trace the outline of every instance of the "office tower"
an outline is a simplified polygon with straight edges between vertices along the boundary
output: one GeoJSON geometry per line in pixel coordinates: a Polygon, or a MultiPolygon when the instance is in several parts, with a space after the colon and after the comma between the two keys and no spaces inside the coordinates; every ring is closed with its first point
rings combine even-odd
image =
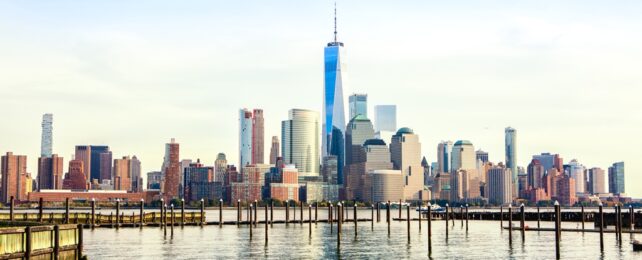
{"type": "Polygon", "coordinates": [[[53,189],[62,189],[63,169],[63,158],[55,154],[48,157],[40,157],[38,160],[38,190],[53,189]]]}
{"type": "Polygon", "coordinates": [[[132,182],[131,177],[132,176],[131,171],[131,160],[129,156],[125,156],[120,159],[114,159],[113,168],[113,184],[115,190],[119,190],[130,191],[132,182]]]}
{"type": "Polygon", "coordinates": [[[451,172],[455,172],[460,169],[470,170],[471,169],[476,169],[476,156],[473,144],[467,140],[459,140],[453,145],[452,154],[452,163],[451,172]]]}
{"type": "Polygon", "coordinates": [[[543,153],[539,155],[533,155],[532,159],[537,159],[535,160],[541,161],[540,162],[546,171],[548,171],[552,168],[554,168],[559,172],[563,172],[563,159],[557,154],[543,153]]]}
{"type": "Polygon", "coordinates": [[[63,181],[63,189],[78,190],[86,190],[88,185],[86,178],[87,174],[83,172],[86,168],[84,166],[84,160],[76,159],[69,161],[68,171],[63,181]]]}
{"type": "Polygon", "coordinates": [[[450,200],[455,202],[465,200],[475,199],[481,197],[480,186],[481,179],[477,170],[475,169],[460,169],[455,171],[450,174],[450,200]]]}
{"type": "Polygon", "coordinates": [[[487,163],[489,160],[488,156],[489,156],[488,152],[482,151],[481,149],[476,151],[476,159],[477,161],[481,161],[483,163],[487,163]]]}
{"type": "Polygon", "coordinates": [[[27,185],[31,185],[31,183],[26,183],[31,179],[27,171],[27,157],[24,155],[15,155],[11,152],[7,152],[6,155],[2,156],[0,176],[2,183],[0,190],[0,202],[9,203],[11,197],[13,196],[15,200],[20,201],[27,200],[27,185]]]}
{"type": "MultiPolygon", "coordinates": [[[[397,128],[396,115],[396,105],[378,105],[374,107],[375,115],[374,120],[375,118],[375,129],[377,132],[384,131],[394,132],[397,128]]],[[[384,140],[387,141],[389,140],[384,140]]]]}
{"type": "Polygon", "coordinates": [[[214,163],[215,171],[214,181],[217,182],[223,182],[225,173],[227,168],[227,164],[226,155],[223,153],[219,153],[214,163]]]}
{"type": "Polygon", "coordinates": [[[53,140],[52,134],[53,126],[52,128],[53,120],[53,115],[51,114],[44,114],[42,118],[42,122],[41,127],[42,127],[41,140],[41,157],[47,157],[47,158],[52,156],[52,152],[53,140]]]}
{"type": "MultiPolygon", "coordinates": [[[[86,180],[90,182],[93,180],[101,180],[102,176],[108,174],[101,172],[101,154],[106,153],[111,153],[108,146],[96,145],[90,145],[91,162],[89,168],[91,172],[87,175],[91,177],[86,180]]],[[[87,174],[87,172],[84,173],[87,174]]]]}
{"type": "Polygon", "coordinates": [[[355,162],[345,167],[348,169],[345,185],[346,200],[368,201],[371,197],[371,193],[370,182],[367,177],[369,172],[376,170],[392,170],[393,166],[390,161],[391,155],[388,147],[384,141],[379,139],[369,139],[364,142],[363,145],[357,154],[353,158],[355,162]]]}
{"type": "MultiPolygon", "coordinates": [[[[344,137],[346,124],[344,107],[345,101],[343,94],[344,86],[346,79],[345,75],[346,71],[345,54],[344,44],[337,41],[336,12],[335,8],[334,27],[334,40],[326,45],[324,49],[324,81],[323,102],[322,143],[322,156],[334,155],[337,156],[339,182],[343,183],[343,169],[345,156],[344,143],[344,137]]],[[[283,158],[289,158],[285,154],[283,158]]],[[[282,143],[286,140],[282,138],[282,143]]],[[[302,173],[301,169],[296,165],[302,173]]]]}
{"type": "Polygon", "coordinates": [[[399,129],[395,135],[392,138],[390,145],[391,161],[395,170],[401,170],[404,181],[404,199],[409,200],[413,200],[424,199],[425,194],[423,188],[424,187],[423,170],[421,166],[421,145],[419,141],[419,137],[410,128],[404,127],[399,129]]]}
{"type": "Polygon", "coordinates": [[[487,190],[489,202],[496,205],[503,205],[511,203],[513,197],[511,193],[513,188],[512,187],[512,174],[510,169],[505,167],[501,165],[490,167],[487,173],[489,175],[486,177],[487,183],[487,190]]]}
{"type": "Polygon", "coordinates": [[[201,199],[210,200],[217,200],[222,199],[223,191],[223,187],[221,182],[214,182],[214,174],[215,168],[206,166],[200,163],[200,159],[195,163],[191,163],[184,171],[183,185],[184,189],[184,199],[188,202],[197,201],[201,199]]]}
{"type": "Polygon", "coordinates": [[[163,190],[162,192],[166,201],[168,201],[174,198],[178,198],[180,176],[179,148],[179,144],[175,142],[173,137],[170,142],[166,144],[166,150],[165,161],[167,162],[165,167],[163,170],[164,177],[163,190]]]}
{"type": "Polygon", "coordinates": [[[285,201],[290,200],[299,201],[299,194],[298,173],[297,169],[292,165],[286,165],[282,168],[273,167],[279,170],[274,171],[270,170],[271,177],[268,185],[269,193],[270,198],[276,200],[285,201]]]}
{"type": "Polygon", "coordinates": [[[619,162],[611,164],[613,165],[608,168],[609,189],[609,193],[616,195],[623,195],[625,192],[625,179],[624,162],[619,162]]]}
{"type": "Polygon", "coordinates": [[[281,134],[282,148],[282,155],[285,164],[294,164],[299,171],[299,175],[318,176],[319,172],[319,115],[316,111],[301,109],[291,109],[289,112],[289,119],[282,122],[281,134]]]}
{"type": "Polygon", "coordinates": [[[370,191],[371,197],[370,202],[376,202],[397,201],[405,198],[404,193],[404,178],[400,170],[374,170],[369,173],[369,178],[371,181],[371,193],[370,191]]]}
{"type": "Polygon", "coordinates": [[[275,165],[278,157],[280,157],[279,147],[280,145],[279,140],[277,136],[273,136],[272,139],[270,153],[270,159],[269,164],[274,165],[275,165]]]}
{"type": "Polygon", "coordinates": [[[139,159],[134,155],[131,159],[130,167],[131,179],[131,184],[132,186],[131,191],[136,192],[142,192],[143,190],[143,184],[141,172],[141,163],[139,159]]]}
{"type": "Polygon", "coordinates": [[[544,178],[546,172],[543,165],[541,164],[539,160],[535,159],[533,159],[529,164],[527,168],[527,185],[535,189],[539,188],[543,188],[545,186],[542,184],[543,176],[544,178]]]}
{"type": "Polygon", "coordinates": [[[112,153],[111,151],[107,151],[99,154],[100,170],[100,180],[112,180],[112,153]]]}
{"type": "Polygon", "coordinates": [[[252,112],[246,109],[241,109],[239,117],[240,126],[239,131],[239,166],[243,167],[246,165],[251,164],[252,160],[252,142],[253,144],[252,135],[253,127],[252,120],[252,112]]]}
{"type": "Polygon", "coordinates": [[[519,190],[518,183],[518,175],[519,173],[517,168],[516,145],[516,129],[509,127],[505,127],[505,159],[506,167],[510,169],[512,174],[512,182],[515,187],[515,191],[519,190]]]}
{"type": "Polygon", "coordinates": [[[358,157],[361,153],[363,149],[363,145],[365,141],[374,138],[374,130],[371,121],[363,115],[358,115],[351,119],[347,126],[345,137],[345,142],[346,154],[345,165],[348,166],[353,163],[357,163],[361,162],[358,157]]]}
{"type": "Polygon", "coordinates": [[[179,166],[180,164],[179,177],[179,184],[178,193],[181,198],[184,198],[182,197],[184,194],[184,185],[183,187],[184,179],[184,175],[185,169],[189,167],[192,163],[192,160],[190,159],[184,159],[180,161],[179,166]]]}
{"type": "Polygon", "coordinates": [[[367,118],[367,94],[356,94],[356,93],[349,96],[349,118],[351,119],[358,115],[362,115],[367,118]]]}
{"type": "Polygon", "coordinates": [[[576,187],[575,179],[569,176],[561,173],[556,182],[557,188],[557,199],[561,205],[570,206],[574,205],[577,201],[575,186],[576,187]]]}
{"type": "Polygon", "coordinates": [[[453,143],[450,141],[442,141],[442,142],[438,144],[438,149],[437,153],[438,157],[438,172],[441,173],[450,173],[451,169],[451,162],[452,158],[451,153],[452,153],[453,143]]]}
{"type": "Polygon", "coordinates": [[[339,183],[338,176],[338,161],[336,156],[332,155],[328,155],[328,156],[323,157],[322,164],[322,173],[324,182],[335,185],[339,183]]]}
{"type": "Polygon", "coordinates": [[[252,159],[251,164],[264,164],[264,124],[263,109],[253,109],[252,126],[252,159]]]}
{"type": "Polygon", "coordinates": [[[588,185],[589,189],[590,194],[602,194],[607,192],[605,181],[606,178],[604,169],[599,168],[596,167],[589,169],[588,173],[589,177],[588,185]]]}
{"type": "Polygon", "coordinates": [[[263,164],[251,165],[253,164],[244,166],[241,172],[241,181],[235,182],[230,183],[231,195],[232,202],[237,200],[246,201],[262,200],[262,188],[265,183],[265,178],[266,174],[270,171],[270,165],[263,164]]]}
{"type": "Polygon", "coordinates": [[[92,163],[91,157],[92,153],[91,152],[91,146],[87,145],[80,145],[75,147],[75,155],[73,159],[82,161],[82,167],[83,167],[82,171],[85,175],[85,180],[89,181],[91,178],[90,174],[91,170],[91,161],[92,163]]]}
{"type": "Polygon", "coordinates": [[[586,181],[585,174],[586,168],[575,159],[574,159],[569,162],[568,167],[568,175],[574,179],[575,186],[574,189],[576,193],[578,193],[582,194],[586,192],[586,181]]]}
{"type": "Polygon", "coordinates": [[[162,189],[161,188],[162,176],[162,172],[160,171],[153,171],[147,173],[147,189],[158,190],[162,189]]]}

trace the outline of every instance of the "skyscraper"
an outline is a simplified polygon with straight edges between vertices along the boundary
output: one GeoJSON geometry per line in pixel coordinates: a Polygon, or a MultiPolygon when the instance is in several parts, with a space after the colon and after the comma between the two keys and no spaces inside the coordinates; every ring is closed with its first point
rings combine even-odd
{"type": "Polygon", "coordinates": [[[18,201],[27,200],[27,185],[31,186],[30,180],[31,179],[27,172],[27,157],[24,155],[15,155],[11,152],[7,152],[6,155],[1,157],[1,162],[0,179],[2,183],[0,190],[0,201],[5,203],[9,202],[11,197],[13,197],[18,201]]]}
{"type": "Polygon", "coordinates": [[[451,141],[443,141],[438,144],[438,149],[437,153],[438,157],[438,170],[437,168],[438,173],[450,173],[451,169],[451,162],[452,158],[451,156],[453,144],[451,141]]]}
{"type": "Polygon", "coordinates": [[[515,191],[519,190],[518,183],[518,176],[516,150],[516,129],[509,127],[505,127],[505,159],[506,167],[511,170],[512,177],[512,181],[515,188],[514,189],[515,191]]]}
{"type": "MultiPolygon", "coordinates": [[[[375,131],[379,132],[384,131],[389,131],[394,132],[396,129],[396,105],[378,105],[374,107],[375,117],[374,115],[375,125],[375,131]]],[[[386,141],[388,140],[383,140],[386,141]]]]}
{"type": "Polygon", "coordinates": [[[68,171],[63,181],[63,189],[78,190],[86,190],[88,185],[86,178],[87,174],[83,172],[85,168],[83,164],[85,164],[83,160],[76,159],[69,161],[68,166],[68,171]]]}
{"type": "Polygon", "coordinates": [[[527,170],[527,185],[532,188],[535,189],[539,188],[543,188],[544,186],[542,182],[546,172],[543,166],[540,162],[540,161],[536,159],[532,159],[531,163],[528,165],[527,170]]]}
{"type": "Polygon", "coordinates": [[[254,109],[252,117],[252,157],[251,164],[264,164],[264,124],[263,109],[254,109]]]}
{"type": "MultiPolygon", "coordinates": [[[[96,180],[100,181],[103,175],[107,175],[107,173],[101,172],[102,168],[101,167],[102,162],[101,158],[101,154],[105,153],[109,153],[111,158],[111,153],[108,146],[100,145],[90,145],[91,153],[91,162],[89,167],[90,171],[89,175],[90,177],[86,180],[89,182],[96,180]]],[[[87,174],[87,172],[84,173],[87,174]]]]}
{"type": "Polygon", "coordinates": [[[367,94],[356,94],[356,93],[349,96],[349,118],[351,119],[358,115],[362,115],[367,118],[367,94]]]}
{"type": "Polygon", "coordinates": [[[173,137],[170,142],[166,144],[166,151],[164,167],[163,171],[164,177],[163,193],[164,197],[167,201],[173,198],[178,198],[179,194],[180,171],[179,152],[179,144],[175,142],[173,137]]]}
{"type": "Polygon", "coordinates": [[[131,160],[128,155],[121,158],[123,159],[114,159],[113,168],[113,180],[114,190],[118,190],[131,191],[131,160]]]}
{"type": "Polygon", "coordinates": [[[38,190],[49,189],[62,189],[63,167],[63,158],[54,154],[49,157],[42,156],[38,160],[38,190]]]}
{"type": "Polygon", "coordinates": [[[503,205],[511,203],[513,197],[511,193],[513,188],[511,183],[512,175],[511,170],[502,166],[503,165],[500,165],[490,168],[487,173],[489,175],[486,177],[487,183],[487,191],[489,202],[496,205],[503,205]]]}
{"type": "Polygon", "coordinates": [[[91,176],[90,177],[91,161],[92,163],[91,156],[91,146],[87,145],[79,145],[75,147],[75,156],[71,159],[78,160],[79,160],[83,162],[81,166],[83,168],[81,172],[85,175],[85,179],[86,181],[90,180],[91,176]]]}
{"type": "Polygon", "coordinates": [[[282,122],[281,132],[282,150],[283,159],[285,164],[294,164],[299,172],[299,176],[304,175],[319,176],[319,170],[319,115],[316,111],[301,109],[291,109],[289,112],[289,119],[282,122]]]}
{"type": "Polygon", "coordinates": [[[223,182],[224,180],[224,176],[227,169],[227,164],[226,155],[223,153],[219,153],[216,160],[215,161],[215,172],[214,181],[217,182],[223,182]]]}
{"type": "Polygon", "coordinates": [[[406,127],[404,127],[399,129],[395,135],[392,138],[390,145],[391,160],[395,170],[401,170],[404,184],[404,200],[414,200],[423,199],[426,194],[423,193],[424,181],[423,168],[421,165],[421,146],[418,135],[414,134],[413,130],[406,127]]]}
{"type": "Polygon", "coordinates": [[[609,186],[609,192],[617,195],[625,193],[625,189],[624,162],[617,162],[612,165],[608,170],[609,186]]]}
{"type": "Polygon", "coordinates": [[[467,170],[476,169],[476,156],[473,144],[467,140],[459,140],[453,145],[452,152],[452,163],[451,172],[455,172],[461,169],[467,170]]]}
{"type": "Polygon", "coordinates": [[[141,169],[141,163],[139,159],[134,155],[131,159],[130,167],[132,191],[135,192],[142,192],[143,190],[143,183],[141,169]]]}
{"type": "Polygon", "coordinates": [[[252,160],[252,142],[253,144],[252,135],[253,128],[252,125],[252,112],[246,109],[241,109],[239,115],[239,165],[241,169],[246,165],[251,164],[252,160]]]}
{"type": "Polygon", "coordinates": [[[489,156],[488,152],[483,151],[481,149],[477,151],[476,152],[476,160],[481,161],[482,163],[486,163],[490,160],[489,159],[488,155],[489,156]]]}
{"type": "Polygon", "coordinates": [[[42,125],[41,123],[42,128],[41,145],[41,157],[51,157],[52,155],[52,144],[53,146],[52,133],[53,115],[51,114],[44,114],[42,118],[42,125]]]}
{"type": "Polygon", "coordinates": [[[587,182],[585,176],[585,172],[586,168],[575,159],[574,159],[569,162],[568,167],[568,175],[574,179],[574,185],[575,183],[574,191],[577,193],[585,193],[586,191],[586,184],[587,182]]]}
{"type": "Polygon", "coordinates": [[[363,145],[365,141],[374,138],[374,130],[371,122],[366,116],[359,114],[350,120],[347,126],[345,138],[345,144],[346,154],[345,165],[347,166],[353,163],[357,163],[362,162],[357,158],[363,149],[363,145]]]}
{"type": "MultiPolygon", "coordinates": [[[[375,170],[392,170],[393,166],[390,160],[390,152],[388,147],[384,141],[380,139],[367,139],[360,147],[360,149],[353,149],[359,153],[353,155],[353,163],[346,166],[348,170],[345,185],[346,199],[351,200],[368,201],[372,198],[371,193],[371,181],[367,174],[375,170]]],[[[348,134],[350,131],[348,127],[348,129],[348,134]]]]}
{"type": "Polygon", "coordinates": [[[601,194],[606,193],[605,178],[605,174],[604,170],[600,168],[595,167],[590,169],[589,169],[588,173],[589,177],[588,185],[589,191],[592,194],[601,194]]]}
{"type": "Polygon", "coordinates": [[[112,180],[112,153],[111,151],[107,151],[99,154],[100,162],[100,180],[112,180]]]}
{"type": "Polygon", "coordinates": [[[272,165],[275,165],[278,157],[280,157],[280,145],[279,140],[277,136],[273,136],[272,139],[271,144],[270,155],[270,159],[269,163],[272,165]]]}
{"type": "MultiPolygon", "coordinates": [[[[343,42],[337,42],[336,11],[335,7],[334,28],[334,41],[328,43],[324,50],[324,83],[322,137],[322,156],[333,155],[337,156],[339,181],[342,181],[343,175],[344,155],[344,136],[346,123],[344,106],[345,102],[343,94],[345,79],[345,51],[343,42]]],[[[283,148],[284,158],[287,158],[285,149],[283,148]]],[[[282,138],[283,143],[287,141],[282,138]]]]}

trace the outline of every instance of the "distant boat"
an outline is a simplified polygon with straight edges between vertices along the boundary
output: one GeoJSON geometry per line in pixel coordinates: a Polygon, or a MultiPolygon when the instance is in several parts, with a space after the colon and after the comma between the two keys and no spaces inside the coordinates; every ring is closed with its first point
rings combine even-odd
{"type": "MultiPolygon", "coordinates": [[[[445,209],[436,204],[434,204],[430,206],[431,212],[441,212],[445,211],[445,209]]],[[[426,207],[419,207],[421,208],[417,208],[416,211],[421,211],[422,213],[426,213],[428,212],[428,208],[426,207]]]]}

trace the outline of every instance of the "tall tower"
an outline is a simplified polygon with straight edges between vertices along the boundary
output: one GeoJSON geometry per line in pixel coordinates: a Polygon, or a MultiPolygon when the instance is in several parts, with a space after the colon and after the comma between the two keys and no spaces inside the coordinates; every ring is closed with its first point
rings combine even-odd
{"type": "Polygon", "coordinates": [[[52,137],[52,133],[53,115],[51,114],[44,114],[42,118],[42,122],[41,151],[41,157],[51,157],[52,155],[52,148],[53,142],[52,137]]]}
{"type": "Polygon", "coordinates": [[[269,163],[273,165],[275,165],[278,157],[280,157],[280,152],[279,147],[280,145],[279,140],[277,136],[273,136],[272,139],[271,144],[270,155],[270,159],[269,163]]]}
{"type": "Polygon", "coordinates": [[[338,175],[339,181],[343,181],[343,169],[345,153],[344,150],[344,136],[346,123],[344,106],[345,102],[343,93],[345,78],[345,51],[343,42],[337,42],[336,11],[336,5],[335,5],[334,28],[334,41],[328,43],[324,50],[324,81],[322,143],[322,156],[333,155],[337,156],[338,165],[338,175]]]}
{"type": "Polygon", "coordinates": [[[362,115],[367,118],[367,94],[359,94],[355,93],[351,95],[350,94],[348,104],[349,102],[349,119],[351,119],[358,115],[362,115]]]}
{"type": "Polygon", "coordinates": [[[392,138],[390,145],[391,160],[395,170],[401,170],[404,184],[404,200],[418,200],[423,199],[425,194],[423,194],[424,183],[423,168],[421,165],[421,144],[418,135],[414,134],[413,130],[406,127],[401,127],[392,138]]]}
{"type": "Polygon", "coordinates": [[[239,113],[239,168],[242,169],[246,165],[252,163],[252,112],[246,109],[241,109],[239,113]]]}
{"type": "Polygon", "coordinates": [[[166,151],[164,167],[163,171],[164,175],[163,193],[166,200],[169,200],[173,198],[178,198],[179,185],[180,179],[179,144],[175,142],[174,138],[172,138],[170,143],[166,143],[166,151]]]}
{"type": "Polygon", "coordinates": [[[505,129],[505,157],[506,167],[511,170],[512,178],[513,185],[515,186],[515,191],[519,190],[518,183],[518,175],[516,157],[516,130],[510,126],[505,129]]]}
{"type": "Polygon", "coordinates": [[[283,159],[285,164],[294,164],[299,171],[299,175],[315,176],[319,176],[319,138],[318,136],[319,116],[318,112],[304,109],[291,109],[289,112],[289,119],[282,122],[282,135],[281,142],[283,159]]]}
{"type": "Polygon", "coordinates": [[[254,109],[252,117],[252,158],[251,160],[252,164],[264,164],[264,126],[263,109],[254,109]]]}

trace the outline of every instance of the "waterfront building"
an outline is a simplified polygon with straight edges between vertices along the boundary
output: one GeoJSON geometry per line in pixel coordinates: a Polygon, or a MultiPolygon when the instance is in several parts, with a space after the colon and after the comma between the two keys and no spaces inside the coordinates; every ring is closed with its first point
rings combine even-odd
{"type": "Polygon", "coordinates": [[[97,180],[112,179],[112,169],[111,162],[112,156],[108,146],[102,145],[77,145],[75,148],[75,154],[74,159],[83,161],[83,172],[86,176],[87,183],[89,183],[93,180],[97,180]]]}
{"type": "Polygon", "coordinates": [[[362,153],[364,148],[363,147],[365,141],[374,138],[374,130],[371,122],[368,118],[363,115],[359,114],[350,120],[347,126],[345,138],[346,157],[345,162],[347,168],[350,164],[363,162],[362,161],[363,158],[358,158],[362,153]]]}
{"type": "Polygon", "coordinates": [[[424,191],[424,184],[423,167],[421,167],[421,144],[419,141],[419,136],[415,134],[412,129],[405,127],[399,129],[395,135],[392,138],[390,145],[391,160],[393,164],[393,169],[401,171],[403,177],[404,189],[404,200],[421,200],[429,198],[427,192],[424,191]]]}
{"type": "Polygon", "coordinates": [[[476,156],[473,144],[467,140],[460,140],[455,142],[452,149],[452,163],[451,172],[455,172],[461,169],[468,170],[476,169],[476,156]]]}
{"type": "Polygon", "coordinates": [[[110,180],[110,182],[113,178],[112,173],[113,169],[112,164],[113,160],[112,159],[112,154],[111,150],[106,152],[100,153],[99,157],[100,165],[100,181],[106,180],[110,180]]]}
{"type": "Polygon", "coordinates": [[[131,160],[129,156],[124,156],[120,159],[114,159],[113,168],[113,178],[114,190],[120,190],[131,191],[131,186],[132,182],[131,177],[132,176],[131,171],[131,160]]]}
{"type": "Polygon", "coordinates": [[[487,186],[485,189],[486,192],[487,190],[489,202],[496,205],[505,205],[511,203],[513,197],[511,193],[513,188],[512,181],[512,174],[510,169],[505,167],[501,164],[496,166],[491,167],[488,171],[488,175],[486,178],[487,182],[487,186]]]}
{"type": "Polygon", "coordinates": [[[58,156],[57,154],[53,154],[47,157],[43,156],[38,159],[38,190],[45,189],[62,189],[63,169],[63,158],[58,156]]]}
{"type": "Polygon", "coordinates": [[[147,189],[150,190],[160,190],[161,188],[162,176],[162,172],[160,171],[152,171],[147,173],[147,189]]]}
{"type": "Polygon", "coordinates": [[[543,153],[539,155],[533,155],[532,159],[537,159],[535,160],[541,161],[540,162],[546,171],[548,171],[552,168],[554,168],[559,172],[563,172],[563,159],[557,154],[545,153],[543,153]]]}
{"type": "Polygon", "coordinates": [[[281,134],[282,153],[284,164],[294,164],[299,171],[299,176],[304,175],[319,176],[319,123],[319,116],[317,112],[311,110],[299,109],[291,109],[289,112],[289,120],[282,121],[281,134]]]}
{"type": "Polygon", "coordinates": [[[290,200],[299,201],[299,195],[298,172],[294,165],[286,165],[282,168],[276,167],[272,167],[270,171],[269,182],[266,176],[266,185],[269,189],[269,193],[267,197],[277,200],[281,201],[285,201],[290,200]]]}
{"type": "Polygon", "coordinates": [[[371,197],[370,201],[375,202],[398,201],[405,198],[404,193],[404,177],[400,170],[373,170],[368,173],[371,184],[370,186],[371,190],[371,197]]]}
{"type": "Polygon", "coordinates": [[[322,165],[322,173],[324,182],[328,182],[326,183],[331,184],[337,185],[339,183],[338,176],[338,161],[336,156],[332,155],[328,155],[323,158],[322,165]]]}
{"type": "Polygon", "coordinates": [[[606,175],[605,177],[605,172],[603,169],[596,167],[589,169],[588,173],[589,179],[588,183],[589,193],[594,194],[602,194],[607,192],[606,186],[605,183],[606,175]]]}
{"type": "Polygon", "coordinates": [[[556,198],[562,206],[570,206],[574,205],[577,201],[575,186],[576,187],[575,179],[570,176],[564,174],[560,174],[556,182],[557,188],[557,194],[556,198]]]}
{"type": "Polygon", "coordinates": [[[227,169],[227,162],[226,155],[223,153],[218,153],[217,157],[214,164],[215,170],[215,172],[214,181],[219,182],[224,182],[224,175],[227,169]]]}
{"type": "Polygon", "coordinates": [[[462,201],[472,201],[473,199],[477,199],[481,197],[480,184],[481,183],[480,179],[479,174],[476,169],[460,169],[450,174],[450,200],[455,202],[462,201]]]}
{"type": "Polygon", "coordinates": [[[353,118],[357,116],[358,115],[362,115],[367,118],[367,94],[357,94],[355,93],[349,96],[349,118],[353,118]]]}
{"type": "Polygon", "coordinates": [[[106,153],[111,153],[108,146],[102,145],[92,145],[88,147],[91,149],[90,155],[91,153],[90,165],[85,168],[89,169],[89,173],[85,172],[86,175],[90,177],[87,178],[87,182],[91,182],[93,180],[101,180],[103,175],[107,176],[109,174],[101,172],[101,154],[106,153]]]}
{"type": "Polygon", "coordinates": [[[572,159],[567,166],[567,174],[574,179],[575,185],[575,189],[574,187],[575,192],[579,194],[583,194],[586,193],[586,184],[587,182],[585,176],[586,168],[575,159],[572,159]]]}
{"type": "MultiPolygon", "coordinates": [[[[505,127],[505,159],[506,167],[510,169],[512,174],[512,182],[514,185],[514,191],[519,191],[518,182],[518,175],[519,173],[517,168],[516,141],[516,129],[509,127],[505,127]]],[[[516,197],[517,194],[512,194],[516,197]]]]}
{"type": "MultiPolygon", "coordinates": [[[[374,116],[375,124],[375,130],[378,132],[387,132],[394,133],[397,129],[396,114],[396,105],[378,105],[374,107],[375,117],[374,116]]],[[[385,139],[381,137],[377,137],[389,143],[390,139],[385,139]]]]}
{"type": "Polygon", "coordinates": [[[282,157],[280,155],[280,145],[279,140],[277,136],[273,136],[272,139],[271,144],[270,155],[270,159],[269,164],[274,165],[275,165],[278,157],[282,157]]]}
{"type": "Polygon", "coordinates": [[[161,190],[163,196],[166,201],[179,197],[180,173],[180,167],[179,154],[180,150],[179,143],[176,143],[173,137],[170,142],[171,143],[166,143],[165,148],[166,153],[165,154],[163,173],[163,180],[161,190]]]}
{"type": "Polygon", "coordinates": [[[143,190],[143,181],[141,171],[141,163],[139,159],[134,155],[131,159],[130,163],[131,185],[131,191],[134,192],[142,192],[143,190]]]}
{"type": "Polygon", "coordinates": [[[262,192],[266,174],[270,172],[270,165],[262,164],[258,164],[254,165],[250,164],[243,167],[243,169],[241,172],[241,179],[236,182],[230,182],[231,194],[231,200],[234,201],[240,200],[243,201],[247,201],[262,200],[262,192]]]}
{"type": "Polygon", "coordinates": [[[9,202],[11,197],[18,201],[23,201],[27,199],[27,186],[31,186],[31,178],[27,172],[27,156],[23,155],[15,155],[11,152],[7,152],[6,155],[2,156],[0,176],[1,183],[0,192],[0,202],[7,203],[9,202]]]}
{"type": "Polygon", "coordinates": [[[489,156],[488,152],[482,151],[481,149],[476,151],[476,160],[478,161],[482,161],[480,162],[485,163],[489,162],[489,156]]]}
{"type": "Polygon", "coordinates": [[[450,173],[451,171],[451,163],[452,157],[451,155],[453,147],[453,142],[449,141],[443,141],[438,144],[437,154],[438,156],[438,172],[441,173],[450,173]]]}
{"type": "MultiPolygon", "coordinates": [[[[346,82],[346,55],[343,42],[337,41],[336,18],[336,9],[335,12],[335,20],[334,41],[328,43],[324,49],[324,76],[323,107],[322,140],[322,156],[334,155],[337,156],[338,169],[338,179],[341,184],[343,181],[343,169],[345,156],[344,145],[344,137],[346,124],[344,107],[345,101],[343,93],[346,82]]],[[[282,149],[287,162],[289,163],[285,149],[282,149]]],[[[301,172],[305,171],[297,165],[301,172]]],[[[282,137],[282,143],[287,141],[282,137]]]]}
{"type": "Polygon", "coordinates": [[[53,114],[43,114],[41,126],[42,128],[41,139],[41,157],[48,158],[52,156],[53,150],[52,148],[53,144],[53,134],[52,132],[53,128],[52,124],[53,124],[53,114]]]}
{"type": "Polygon", "coordinates": [[[625,181],[624,162],[619,162],[611,164],[613,165],[608,168],[609,188],[609,193],[616,195],[620,195],[625,193],[625,181]]]}
{"type": "Polygon", "coordinates": [[[536,159],[532,159],[527,168],[527,182],[529,187],[531,187],[535,189],[545,187],[542,183],[544,177],[546,172],[544,167],[539,160],[536,159]]]}
{"type": "Polygon", "coordinates": [[[92,163],[91,157],[92,153],[91,152],[91,146],[89,145],[77,145],[75,148],[75,156],[72,158],[75,160],[79,160],[83,162],[82,165],[83,168],[82,171],[86,176],[85,175],[85,180],[90,180],[91,178],[90,174],[91,170],[91,161],[92,163]]]}
{"type": "Polygon", "coordinates": [[[188,202],[196,201],[203,199],[210,201],[217,201],[223,197],[223,187],[221,182],[214,182],[214,175],[215,167],[204,166],[198,159],[196,163],[191,163],[184,171],[183,183],[184,191],[183,198],[188,202]]]}
{"type": "Polygon", "coordinates": [[[305,195],[305,199],[304,199],[307,203],[311,203],[325,201],[339,201],[339,190],[340,186],[335,184],[329,184],[325,182],[315,181],[307,181],[303,187],[305,195]]]}
{"type": "Polygon", "coordinates": [[[68,165],[69,169],[63,181],[63,189],[76,190],[87,190],[88,184],[86,178],[87,174],[83,172],[85,168],[83,164],[85,164],[83,160],[76,159],[69,161],[68,165]]]}
{"type": "Polygon", "coordinates": [[[251,164],[264,164],[264,143],[265,145],[264,136],[264,124],[263,109],[253,109],[252,118],[252,157],[251,164]]]}
{"type": "Polygon", "coordinates": [[[241,109],[239,116],[239,165],[242,169],[243,166],[251,164],[252,160],[252,133],[253,129],[252,122],[252,112],[247,109],[241,109]]]}
{"type": "Polygon", "coordinates": [[[547,171],[547,172],[545,176],[544,175],[543,185],[547,192],[548,196],[552,199],[557,199],[558,193],[558,189],[557,191],[558,186],[557,182],[558,182],[560,175],[563,175],[563,172],[559,172],[556,168],[552,168],[547,171]]]}
{"type": "Polygon", "coordinates": [[[348,168],[345,189],[346,200],[369,201],[371,198],[371,182],[368,173],[377,170],[392,170],[393,166],[390,161],[391,155],[388,147],[384,141],[379,139],[369,139],[364,142],[362,148],[357,155],[353,157],[355,162],[346,167],[348,168]]]}

